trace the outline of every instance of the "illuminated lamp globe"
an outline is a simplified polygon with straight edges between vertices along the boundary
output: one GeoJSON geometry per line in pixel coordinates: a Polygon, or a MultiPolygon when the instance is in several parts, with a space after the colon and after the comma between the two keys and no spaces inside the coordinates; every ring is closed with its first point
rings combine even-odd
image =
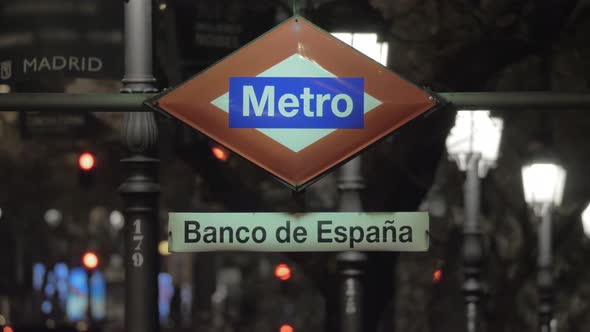
{"type": "Polygon", "coordinates": [[[483,178],[487,173],[488,169],[496,166],[503,127],[503,121],[498,118],[491,117],[489,111],[485,110],[475,110],[473,111],[461,110],[457,112],[454,126],[451,130],[446,140],[446,147],[450,158],[455,161],[461,171],[466,171],[468,167],[468,162],[473,154],[479,155],[480,159],[478,166],[478,177],[483,178]]]}
{"type": "Polygon", "coordinates": [[[566,176],[566,172],[563,167],[551,160],[539,160],[528,164],[522,168],[522,177],[525,200],[533,210],[537,216],[542,216],[550,211],[551,208],[561,205],[563,195],[566,176]]]}

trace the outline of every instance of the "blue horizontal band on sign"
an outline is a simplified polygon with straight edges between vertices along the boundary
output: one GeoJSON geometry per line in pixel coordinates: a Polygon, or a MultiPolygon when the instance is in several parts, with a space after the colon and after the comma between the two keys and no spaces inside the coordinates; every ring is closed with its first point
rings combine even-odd
{"type": "Polygon", "coordinates": [[[230,81],[229,98],[229,128],[311,128],[334,129],[362,129],[364,125],[364,78],[303,78],[281,77],[231,77],[230,81]]]}

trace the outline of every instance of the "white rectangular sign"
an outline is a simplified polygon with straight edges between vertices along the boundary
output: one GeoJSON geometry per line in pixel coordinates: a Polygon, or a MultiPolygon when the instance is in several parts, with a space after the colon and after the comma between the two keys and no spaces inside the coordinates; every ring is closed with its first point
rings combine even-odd
{"type": "Polygon", "coordinates": [[[429,247],[429,218],[426,212],[379,212],[375,213],[312,213],[298,214],[276,213],[169,213],[169,247],[171,252],[240,251],[271,251],[275,252],[300,251],[427,251],[429,247]]]}

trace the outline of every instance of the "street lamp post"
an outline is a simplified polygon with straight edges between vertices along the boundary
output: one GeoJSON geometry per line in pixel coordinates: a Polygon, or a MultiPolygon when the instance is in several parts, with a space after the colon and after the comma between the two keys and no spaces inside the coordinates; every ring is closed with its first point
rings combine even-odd
{"type": "MultiPolygon", "coordinates": [[[[380,37],[384,25],[380,13],[372,8],[367,1],[347,0],[342,3],[328,3],[311,12],[323,25],[333,31],[332,35],[347,44],[387,67],[389,48],[387,42],[383,42],[380,37]]],[[[340,275],[340,332],[363,332],[363,279],[367,257],[366,253],[349,251],[338,253],[337,259],[340,275]]],[[[361,171],[361,158],[357,157],[342,166],[339,179],[340,200],[339,205],[339,212],[359,212],[363,210],[359,192],[365,187],[361,171]]]]}
{"type": "Polygon", "coordinates": [[[538,256],[537,263],[538,269],[537,282],[539,298],[538,312],[540,332],[547,332],[553,331],[556,324],[553,318],[553,304],[554,290],[552,270],[552,215],[554,208],[561,204],[565,182],[566,172],[561,166],[550,160],[540,160],[524,166],[522,170],[523,187],[526,201],[533,210],[536,216],[542,219],[539,227],[538,242],[538,256]]]}
{"type": "Polygon", "coordinates": [[[464,188],[465,218],[463,232],[463,246],[462,251],[464,276],[463,291],[466,305],[467,327],[468,332],[477,332],[478,318],[478,305],[481,299],[482,285],[480,280],[481,268],[484,256],[483,254],[482,235],[479,220],[480,188],[480,178],[484,177],[490,167],[494,167],[497,159],[503,123],[500,119],[490,117],[489,111],[458,111],[455,124],[446,141],[447,150],[451,158],[457,162],[459,168],[467,173],[464,188]]]}
{"type": "MultiPolygon", "coordinates": [[[[363,293],[362,281],[364,268],[367,258],[366,254],[359,252],[349,251],[338,253],[337,258],[341,278],[340,285],[341,297],[340,314],[340,331],[345,332],[363,332],[362,291],[363,293]]],[[[340,172],[339,185],[340,193],[339,210],[345,212],[362,212],[362,207],[359,191],[364,187],[361,171],[361,161],[360,157],[356,157],[343,166],[340,172]]]]}
{"type": "MultiPolygon", "coordinates": [[[[126,113],[124,121],[124,134],[125,142],[132,155],[122,161],[129,169],[129,175],[119,189],[125,204],[125,241],[126,247],[125,262],[126,280],[125,297],[125,330],[131,332],[159,332],[158,307],[158,200],[160,188],[157,178],[158,160],[154,158],[158,134],[153,112],[144,111],[126,113]]],[[[152,19],[152,0],[131,0],[124,2],[125,20],[125,73],[121,93],[136,94],[153,93],[157,91],[153,74],[152,19]]]]}

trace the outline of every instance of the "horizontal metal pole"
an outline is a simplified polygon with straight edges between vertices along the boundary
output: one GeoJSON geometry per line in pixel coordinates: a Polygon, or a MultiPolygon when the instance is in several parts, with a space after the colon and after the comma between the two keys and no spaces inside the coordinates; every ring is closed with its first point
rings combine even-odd
{"type": "MultiPolygon", "coordinates": [[[[97,94],[30,93],[13,93],[11,94],[0,94],[0,111],[66,111],[89,112],[133,112],[146,110],[142,104],[145,100],[151,98],[155,94],[121,94],[117,93],[97,94]]],[[[555,111],[570,110],[590,110],[590,93],[576,93],[554,92],[461,92],[439,93],[437,95],[456,109],[520,110],[551,110],[555,111]]]]}
{"type": "Polygon", "coordinates": [[[10,94],[0,94],[0,111],[26,111],[61,112],[134,112],[147,110],[143,102],[155,94],[128,94],[112,93],[90,94],[41,93],[12,93],[10,94]]]}
{"type": "Polygon", "coordinates": [[[491,110],[551,110],[555,111],[572,110],[590,110],[590,93],[574,93],[545,91],[547,92],[461,92],[437,93],[441,98],[452,104],[453,108],[472,110],[478,109],[491,110]]]}

